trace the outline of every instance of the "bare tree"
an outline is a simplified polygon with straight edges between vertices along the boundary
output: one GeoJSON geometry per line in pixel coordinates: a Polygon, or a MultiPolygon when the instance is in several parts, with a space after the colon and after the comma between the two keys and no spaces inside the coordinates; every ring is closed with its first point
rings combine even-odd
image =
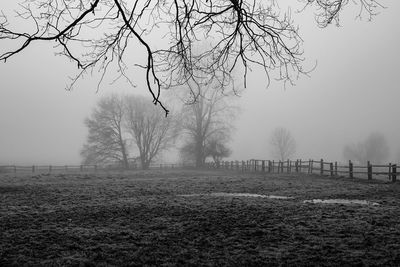
{"type": "Polygon", "coordinates": [[[209,140],[206,146],[206,156],[211,156],[215,163],[216,163],[221,161],[222,159],[230,156],[232,152],[227,145],[225,138],[218,136],[217,136],[210,140],[209,140]]]}
{"type": "Polygon", "coordinates": [[[89,131],[87,141],[82,150],[81,153],[85,163],[103,163],[120,162],[125,168],[129,168],[128,156],[130,151],[132,154],[133,145],[137,147],[141,164],[143,169],[147,169],[154,158],[162,151],[168,148],[174,141],[180,129],[176,125],[174,116],[165,118],[163,111],[159,109],[155,106],[146,104],[149,99],[139,96],[127,96],[111,95],[101,99],[94,110],[90,118],[85,119],[85,123],[89,131]]]}
{"type": "Polygon", "coordinates": [[[112,95],[103,98],[99,101],[91,116],[85,120],[85,123],[88,128],[89,132],[86,143],[81,152],[84,163],[94,163],[119,162],[126,168],[128,168],[128,155],[127,138],[126,138],[123,126],[124,112],[123,97],[116,95],[112,95]]]}
{"type": "Polygon", "coordinates": [[[389,147],[387,143],[386,139],[383,134],[375,132],[371,134],[363,141],[356,144],[347,145],[344,147],[343,154],[346,160],[353,160],[361,164],[366,164],[368,161],[379,164],[384,162],[388,158],[389,154],[389,147]]]}
{"type": "MultiPolygon", "coordinates": [[[[186,138],[185,143],[181,150],[181,153],[194,160],[196,167],[202,167],[204,164],[207,157],[213,155],[210,154],[212,143],[225,146],[226,142],[229,138],[232,130],[232,122],[235,116],[236,108],[232,104],[228,104],[229,98],[222,94],[211,86],[207,87],[199,87],[196,93],[197,99],[184,106],[183,111],[184,116],[182,128],[186,134],[186,138]],[[207,152],[207,147],[209,148],[207,152]]],[[[214,151],[211,153],[215,153],[218,151],[214,151]]]]}
{"type": "Polygon", "coordinates": [[[296,151],[296,144],[295,140],[288,129],[281,127],[277,127],[279,128],[274,129],[270,137],[270,147],[272,156],[277,157],[282,161],[290,158],[296,151]]]}
{"type": "Polygon", "coordinates": [[[176,120],[174,116],[166,118],[165,117],[162,111],[153,105],[148,105],[148,99],[144,97],[134,96],[126,97],[126,111],[127,109],[126,120],[127,130],[130,134],[139,152],[139,156],[141,161],[141,165],[143,169],[148,169],[151,163],[160,152],[170,147],[174,142],[179,132],[179,128],[177,126],[176,120]]]}
{"type": "MultiPolygon", "coordinates": [[[[100,80],[111,66],[117,68],[117,77],[123,77],[132,82],[127,72],[129,66],[133,65],[144,69],[146,83],[155,104],[159,104],[167,111],[160,101],[161,89],[190,83],[219,84],[215,89],[234,89],[230,74],[235,69],[241,69],[245,80],[249,69],[253,66],[259,66],[264,69],[267,77],[273,76],[279,79],[291,82],[305,71],[302,65],[303,58],[302,40],[298,34],[298,29],[291,17],[291,11],[283,12],[275,0],[266,1],[262,0],[247,1],[239,0],[195,0],[191,1],[173,0],[158,1],[154,0],[133,1],[111,0],[24,0],[17,11],[18,18],[27,22],[28,28],[18,30],[17,26],[21,25],[18,20],[11,23],[9,19],[10,15],[0,11],[0,41],[5,44],[0,51],[0,60],[5,61],[23,52],[36,43],[45,41],[55,43],[55,51],[75,63],[80,71],[72,81],[71,86],[86,73],[95,70],[100,70],[102,74],[100,80]],[[146,55],[146,59],[132,64],[127,61],[129,49],[138,50],[146,55]],[[195,49],[199,42],[205,41],[211,45],[199,50],[195,49]],[[154,37],[164,35],[165,43],[154,37]]],[[[315,8],[318,26],[325,27],[333,22],[339,23],[339,15],[346,6],[359,3],[360,9],[359,16],[373,17],[381,7],[377,0],[297,0],[305,8],[315,8]]]]}

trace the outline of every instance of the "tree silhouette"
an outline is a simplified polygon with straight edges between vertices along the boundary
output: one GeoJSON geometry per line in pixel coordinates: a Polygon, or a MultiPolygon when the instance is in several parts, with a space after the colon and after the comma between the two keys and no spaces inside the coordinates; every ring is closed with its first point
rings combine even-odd
{"type": "MultiPolygon", "coordinates": [[[[27,21],[31,29],[18,30],[19,22],[9,22],[10,15],[0,11],[0,41],[6,43],[0,53],[0,60],[5,61],[36,43],[45,41],[55,43],[57,53],[65,56],[76,64],[80,71],[72,81],[70,87],[85,73],[98,69],[103,73],[100,82],[111,65],[118,68],[118,77],[123,77],[132,82],[126,71],[129,65],[127,51],[133,48],[146,55],[146,60],[133,64],[144,69],[147,86],[155,104],[160,104],[167,111],[160,100],[161,89],[190,83],[219,84],[219,88],[224,90],[233,89],[230,73],[235,69],[241,69],[245,82],[247,73],[253,65],[263,68],[269,80],[270,75],[287,82],[292,82],[300,74],[306,72],[302,66],[302,40],[289,12],[283,12],[275,0],[255,0],[251,1],[239,0],[136,0],[132,1],[112,0],[24,0],[16,12],[20,19],[27,21]],[[203,49],[197,49],[199,42],[209,44],[203,49]]],[[[316,10],[317,25],[325,27],[333,22],[339,23],[339,13],[349,4],[360,4],[360,16],[371,18],[375,15],[381,6],[376,0],[298,0],[304,8],[312,8],[316,10]]]]}
{"type": "Polygon", "coordinates": [[[81,155],[85,164],[100,163],[111,163],[117,161],[125,168],[129,168],[128,159],[128,149],[126,132],[124,128],[125,109],[124,108],[124,100],[121,96],[115,95],[104,97],[100,100],[90,117],[85,120],[85,124],[89,131],[86,143],[81,151],[81,155]]]}
{"type": "Polygon", "coordinates": [[[354,160],[361,164],[365,164],[369,161],[376,164],[380,164],[388,158],[390,150],[385,137],[383,134],[377,132],[371,134],[363,141],[356,144],[346,145],[343,150],[343,154],[346,160],[354,160]]]}
{"type": "Polygon", "coordinates": [[[215,163],[219,162],[224,158],[228,157],[231,155],[232,151],[227,147],[225,138],[222,136],[217,136],[207,142],[206,149],[206,155],[212,157],[215,163]]]}
{"type": "Polygon", "coordinates": [[[99,101],[91,116],[84,121],[89,131],[87,141],[81,152],[84,163],[112,163],[119,162],[125,168],[129,168],[129,154],[137,153],[140,160],[142,169],[148,169],[152,161],[164,150],[170,147],[174,141],[180,129],[176,127],[175,116],[164,117],[163,111],[153,105],[145,104],[149,101],[146,97],[131,95],[114,95],[104,97],[99,101]]]}
{"type": "MultiPolygon", "coordinates": [[[[216,90],[211,86],[206,87],[199,87],[196,93],[197,100],[191,100],[190,103],[183,108],[183,120],[182,127],[183,131],[186,135],[185,143],[180,152],[185,156],[194,160],[196,167],[202,167],[207,157],[215,155],[217,157],[219,152],[211,149],[214,141],[217,146],[223,145],[221,149],[226,150],[225,144],[229,139],[232,128],[232,123],[236,114],[236,107],[228,102],[230,98],[216,90]]],[[[230,151],[219,151],[223,153],[219,157],[225,157],[230,151]]]]}
{"type": "Polygon", "coordinates": [[[160,152],[170,147],[174,142],[179,132],[179,127],[178,127],[174,116],[166,118],[164,118],[162,111],[155,106],[147,104],[147,97],[131,96],[125,99],[126,105],[126,116],[125,118],[127,130],[130,134],[134,143],[138,150],[141,163],[142,169],[148,169],[152,161],[158,156],[160,152]]]}
{"type": "Polygon", "coordinates": [[[277,157],[281,160],[283,161],[288,159],[295,153],[296,149],[296,144],[295,140],[288,129],[281,127],[274,129],[270,137],[270,147],[272,156],[277,157]]]}

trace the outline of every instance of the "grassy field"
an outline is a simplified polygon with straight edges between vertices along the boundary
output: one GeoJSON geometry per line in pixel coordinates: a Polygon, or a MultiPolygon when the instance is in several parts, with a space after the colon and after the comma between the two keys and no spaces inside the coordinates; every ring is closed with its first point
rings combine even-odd
{"type": "Polygon", "coordinates": [[[87,266],[273,266],[312,266],[365,265],[400,266],[400,184],[393,184],[380,181],[370,182],[354,179],[296,175],[249,174],[228,172],[179,170],[121,173],[29,175],[16,177],[4,174],[0,178],[0,266],[68,265],[87,266]],[[356,199],[376,202],[380,205],[347,205],[303,203],[311,199],[356,199]],[[214,196],[208,194],[217,192],[236,193],[251,193],[294,197],[286,200],[255,197],[214,196]],[[181,195],[198,194],[193,196],[181,195]]]}

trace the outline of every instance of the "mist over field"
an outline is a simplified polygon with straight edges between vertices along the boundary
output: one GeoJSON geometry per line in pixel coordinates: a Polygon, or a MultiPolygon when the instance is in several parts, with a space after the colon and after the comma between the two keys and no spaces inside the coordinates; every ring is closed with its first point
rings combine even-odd
{"type": "Polygon", "coordinates": [[[400,266],[400,119],[399,54],[400,40],[400,1],[372,0],[256,0],[252,1],[222,0],[165,1],[81,0],[3,0],[0,5],[0,266],[400,266]]]}
{"type": "MultiPolygon", "coordinates": [[[[398,9],[400,5],[397,1],[384,4],[388,7],[370,22],[356,20],[353,10],[346,11],[341,18],[341,27],[331,26],[324,29],[317,28],[310,12],[295,14],[296,23],[301,25],[300,32],[304,42],[305,65],[312,69],[316,63],[316,68],[306,76],[300,76],[295,86],[272,80],[269,88],[263,71],[256,68],[248,74],[247,86],[234,101],[241,108],[233,124],[234,128],[229,145],[232,153],[228,159],[243,160],[252,158],[272,159],[269,141],[272,130],[282,126],[290,131],[296,142],[296,153],[291,157],[307,159],[311,158],[344,161],[343,150],[346,145],[360,142],[376,131],[383,134],[390,149],[390,154],[386,161],[399,162],[400,140],[399,106],[400,94],[398,76],[400,57],[398,50],[400,42],[398,9]]],[[[122,80],[112,84],[114,76],[108,76],[97,91],[98,73],[85,75],[77,84],[72,92],[64,89],[77,67],[61,56],[54,56],[52,44],[38,43],[0,65],[0,165],[13,164],[76,164],[82,161],[80,152],[88,134],[84,121],[90,114],[101,97],[115,93],[148,95],[142,73],[138,70],[132,78],[137,87],[132,87],[122,80]]],[[[178,160],[177,153],[173,151],[164,154],[161,161],[170,162],[178,160]]],[[[12,9],[13,1],[5,1],[0,7],[5,10],[12,9]]],[[[238,87],[242,88],[242,73],[237,72],[238,87]]],[[[165,97],[165,104],[171,106],[173,102],[165,97]]]]}

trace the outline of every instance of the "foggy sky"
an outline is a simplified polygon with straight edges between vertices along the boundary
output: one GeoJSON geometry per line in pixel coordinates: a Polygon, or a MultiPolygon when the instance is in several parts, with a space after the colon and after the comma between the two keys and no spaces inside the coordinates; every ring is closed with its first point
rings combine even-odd
{"type": "MultiPolygon", "coordinates": [[[[311,14],[301,14],[296,21],[300,26],[300,33],[305,42],[304,48],[306,60],[305,65],[310,67],[317,61],[317,68],[307,77],[300,77],[295,86],[284,87],[281,83],[273,82],[269,88],[265,88],[266,80],[260,70],[254,70],[248,77],[247,88],[238,101],[242,111],[235,124],[236,130],[231,143],[233,152],[232,159],[244,160],[252,158],[269,159],[268,140],[270,132],[276,127],[282,126],[289,129],[297,142],[296,158],[310,159],[343,160],[342,151],[344,145],[364,139],[372,132],[379,131],[385,135],[391,148],[392,160],[400,146],[400,90],[399,86],[400,66],[400,56],[398,50],[400,46],[400,18],[398,13],[400,6],[398,0],[386,4],[387,8],[371,22],[354,20],[354,12],[346,13],[341,20],[342,27],[329,26],[326,30],[317,27],[311,14]]],[[[66,91],[65,87],[69,82],[68,77],[76,73],[76,66],[63,57],[54,56],[52,45],[42,43],[34,45],[22,53],[10,59],[6,64],[0,62],[0,164],[72,164],[80,162],[79,152],[86,138],[87,131],[83,122],[99,98],[111,92],[128,92],[146,94],[146,89],[139,73],[134,79],[138,83],[138,88],[130,88],[128,84],[121,81],[113,85],[103,84],[99,92],[96,92],[97,80],[89,76],[79,82],[73,92],[66,91]]]]}

